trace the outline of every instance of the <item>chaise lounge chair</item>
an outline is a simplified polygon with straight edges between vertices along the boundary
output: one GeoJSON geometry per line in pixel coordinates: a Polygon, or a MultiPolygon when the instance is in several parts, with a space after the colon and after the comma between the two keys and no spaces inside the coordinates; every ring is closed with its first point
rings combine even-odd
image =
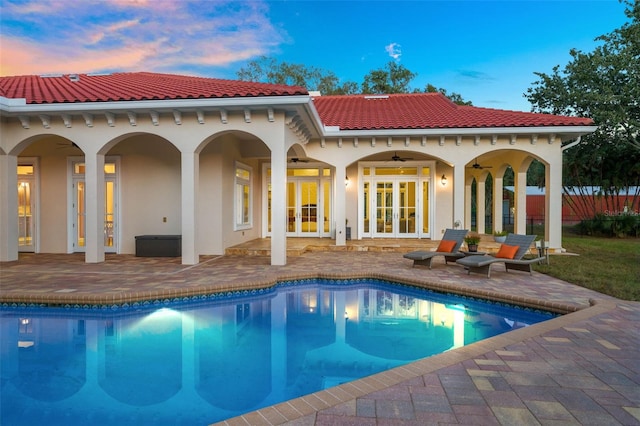
{"type": "Polygon", "coordinates": [[[529,259],[524,259],[524,256],[530,248],[536,237],[535,235],[530,235],[508,234],[504,243],[496,255],[484,255],[470,256],[457,260],[456,263],[463,265],[467,270],[469,275],[472,272],[482,272],[487,274],[487,278],[490,278],[491,265],[495,263],[504,263],[508,273],[509,269],[532,272],[532,264],[541,262],[545,257],[540,257],[529,259]]]}
{"type": "Polygon", "coordinates": [[[465,257],[459,250],[465,237],[469,230],[446,229],[442,239],[436,251],[414,251],[403,255],[404,258],[413,260],[413,266],[420,265],[427,265],[431,270],[432,259],[437,256],[445,256],[445,263],[457,261],[455,260],[465,257]]]}

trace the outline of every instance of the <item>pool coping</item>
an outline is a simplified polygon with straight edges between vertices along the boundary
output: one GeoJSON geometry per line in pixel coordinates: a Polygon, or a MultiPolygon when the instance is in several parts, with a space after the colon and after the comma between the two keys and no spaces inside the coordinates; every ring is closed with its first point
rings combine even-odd
{"type": "Polygon", "coordinates": [[[360,379],[300,397],[215,423],[215,425],[242,426],[276,425],[294,421],[322,410],[329,409],[340,404],[345,404],[364,396],[454,365],[480,356],[488,352],[501,349],[596,316],[616,310],[618,304],[614,301],[590,300],[590,307],[577,310],[555,318],[523,328],[505,333],[436,355],[431,356],[423,359],[360,379]]]}
{"type": "Polygon", "coordinates": [[[96,305],[114,308],[131,303],[148,301],[153,302],[171,301],[182,298],[194,298],[199,296],[238,291],[268,289],[286,281],[313,279],[336,280],[369,279],[377,279],[409,285],[444,293],[448,293],[506,303],[528,308],[544,310],[554,313],[567,314],[584,308],[585,306],[536,299],[446,283],[401,277],[392,274],[374,273],[341,274],[329,273],[297,273],[295,274],[279,274],[268,279],[227,284],[219,284],[189,288],[164,289],[160,291],[136,292],[124,292],[113,295],[101,295],[81,293],[39,294],[6,294],[0,293],[0,304],[11,307],[50,307],[61,306],[68,307],[88,305],[96,305]]]}

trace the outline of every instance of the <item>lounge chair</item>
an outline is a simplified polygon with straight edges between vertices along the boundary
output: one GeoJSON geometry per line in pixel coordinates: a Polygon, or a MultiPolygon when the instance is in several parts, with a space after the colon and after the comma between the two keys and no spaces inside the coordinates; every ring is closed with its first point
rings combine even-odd
{"type": "Polygon", "coordinates": [[[489,255],[485,255],[469,256],[458,260],[455,262],[466,267],[469,275],[472,272],[479,272],[486,273],[488,278],[490,278],[491,265],[495,263],[504,263],[507,272],[512,269],[514,270],[527,271],[532,274],[532,264],[541,262],[545,257],[538,257],[530,259],[525,259],[524,256],[529,250],[536,237],[535,235],[522,235],[510,233],[495,256],[489,255]]]}
{"type": "Polygon", "coordinates": [[[432,263],[432,259],[437,256],[444,256],[445,260],[445,263],[452,262],[465,256],[459,251],[464,239],[468,232],[467,230],[446,229],[442,239],[436,251],[422,251],[424,250],[410,252],[403,255],[404,258],[413,260],[413,266],[420,265],[426,265],[431,269],[432,263]]]}

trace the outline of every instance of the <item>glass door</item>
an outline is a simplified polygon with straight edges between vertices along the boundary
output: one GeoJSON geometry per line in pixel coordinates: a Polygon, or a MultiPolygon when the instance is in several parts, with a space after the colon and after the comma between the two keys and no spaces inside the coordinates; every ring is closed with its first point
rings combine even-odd
{"type": "Polygon", "coordinates": [[[364,162],[360,164],[360,177],[363,181],[360,191],[361,209],[359,209],[361,232],[362,237],[385,238],[430,238],[429,224],[434,210],[434,204],[430,196],[432,189],[432,161],[424,162],[404,162],[398,166],[380,162],[364,162]]]}
{"type": "MultiPolygon", "coordinates": [[[[332,173],[328,167],[307,165],[306,167],[291,167],[287,169],[287,178],[285,199],[286,211],[286,236],[291,237],[330,237],[332,229],[331,220],[332,214],[331,210],[332,202],[332,173]]],[[[267,178],[264,187],[266,191],[264,202],[266,207],[265,215],[266,223],[266,236],[271,236],[272,211],[271,206],[271,168],[266,164],[263,170],[267,178]]]]}
{"type": "Polygon", "coordinates": [[[84,179],[74,178],[73,187],[73,203],[72,207],[73,213],[72,233],[73,237],[73,252],[85,252],[86,234],[85,190],[85,184],[84,179]]]}
{"type": "Polygon", "coordinates": [[[395,213],[394,208],[394,181],[383,181],[381,182],[376,182],[375,214],[373,215],[376,219],[376,227],[373,234],[378,237],[391,237],[394,235],[393,222],[393,218],[395,213]]]}
{"type": "Polygon", "coordinates": [[[319,222],[318,218],[319,208],[319,192],[320,187],[319,180],[313,179],[289,178],[287,185],[287,215],[288,219],[287,234],[291,236],[319,236],[319,222]]]}
{"type": "MultiPolygon", "coordinates": [[[[73,252],[84,252],[86,245],[86,203],[85,168],[84,162],[74,162],[72,166],[73,170],[73,178],[72,187],[73,191],[72,202],[72,216],[73,220],[71,225],[73,252]]],[[[103,227],[103,242],[105,252],[117,252],[117,198],[117,166],[114,160],[105,162],[104,170],[105,176],[104,188],[105,198],[104,203],[105,205],[103,227]]]]}
{"type": "Polygon", "coordinates": [[[36,205],[35,166],[32,164],[22,164],[17,166],[18,180],[17,184],[18,200],[18,250],[22,252],[35,252],[36,243],[35,238],[36,234],[35,230],[36,222],[36,205]]]}
{"type": "Polygon", "coordinates": [[[384,181],[375,181],[376,194],[375,198],[374,215],[376,222],[373,235],[379,237],[393,238],[400,237],[417,237],[417,232],[416,228],[417,196],[416,191],[418,183],[417,179],[387,178],[384,181]]]}

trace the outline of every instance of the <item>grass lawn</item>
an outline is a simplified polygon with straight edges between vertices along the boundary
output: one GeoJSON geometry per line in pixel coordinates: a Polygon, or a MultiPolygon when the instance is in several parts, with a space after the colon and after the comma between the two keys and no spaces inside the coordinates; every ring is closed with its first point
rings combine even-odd
{"type": "Polygon", "coordinates": [[[634,238],[621,239],[578,236],[565,233],[563,237],[563,245],[569,253],[577,254],[580,256],[562,255],[550,255],[550,265],[534,265],[535,270],[577,285],[625,300],[640,301],[640,239],[634,238]]]}

